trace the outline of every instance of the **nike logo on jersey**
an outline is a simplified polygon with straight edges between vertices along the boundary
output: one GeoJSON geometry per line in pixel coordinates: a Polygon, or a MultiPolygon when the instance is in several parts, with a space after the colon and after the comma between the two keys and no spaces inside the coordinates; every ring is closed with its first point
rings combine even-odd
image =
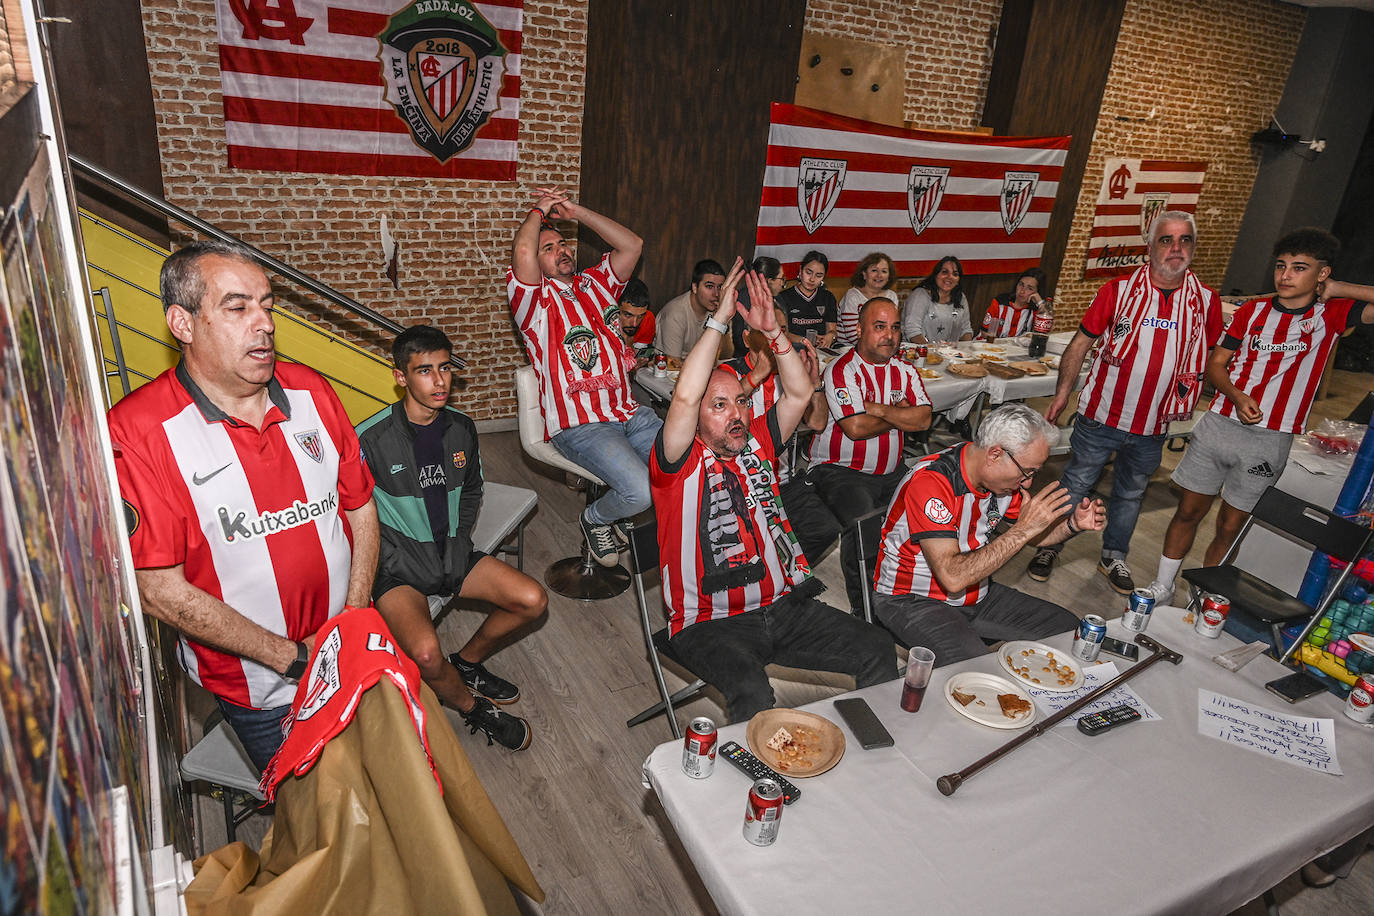
{"type": "Polygon", "coordinates": [[[1264,477],[1274,477],[1274,471],[1268,462],[1262,462],[1248,469],[1247,473],[1252,475],[1264,477]]]}
{"type": "Polygon", "coordinates": [[[193,473],[192,479],[192,483],[197,486],[201,486],[220,473],[224,470],[232,466],[233,462],[229,462],[223,466],[203,476],[197,473],[193,473]]]}
{"type": "Polygon", "coordinates": [[[405,469],[405,464],[394,464],[391,466],[390,473],[394,475],[405,469]]]}

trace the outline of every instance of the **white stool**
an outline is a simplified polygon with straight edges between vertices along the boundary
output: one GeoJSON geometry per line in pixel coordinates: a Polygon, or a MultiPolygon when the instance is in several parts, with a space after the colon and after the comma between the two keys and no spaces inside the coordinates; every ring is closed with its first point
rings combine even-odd
{"type": "MultiPolygon", "coordinates": [[[[522,448],[532,458],[542,463],[574,474],[588,481],[586,500],[589,506],[606,488],[605,483],[589,471],[563,456],[544,436],[544,423],[539,401],[538,381],[533,367],[523,366],[515,370],[519,431],[522,448]]],[[[623,566],[603,567],[596,563],[584,538],[581,554],[556,561],[545,573],[545,584],[554,592],[565,597],[587,600],[609,598],[621,594],[629,587],[630,574],[623,566]]]]}

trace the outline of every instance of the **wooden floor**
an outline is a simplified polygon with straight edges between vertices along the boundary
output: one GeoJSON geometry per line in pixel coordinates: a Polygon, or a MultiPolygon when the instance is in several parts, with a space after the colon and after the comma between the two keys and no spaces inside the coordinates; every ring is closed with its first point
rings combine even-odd
{"type": "MultiPolygon", "coordinates": [[[[671,737],[661,718],[627,731],[624,720],[656,700],[632,590],[613,600],[581,603],[550,594],[549,616],[540,628],[492,658],[488,667],[520,684],[524,698],[509,709],[528,718],[535,732],[530,749],[513,754],[461,731],[461,719],[449,714],[472,761],[549,897],[542,906],[521,899],[527,913],[568,914],[712,913],[716,912],[651,791],[641,785],[641,766],[652,748],[671,737]]],[[[483,435],[483,468],[489,480],[536,489],[540,503],[526,536],[525,569],[538,578],[552,562],[577,551],[576,519],[584,497],[566,486],[562,475],[532,465],[520,450],[515,432],[483,435]]],[[[1069,543],[1050,583],[1035,583],[1025,575],[1026,552],[997,576],[999,581],[1055,601],[1078,613],[1119,613],[1124,603],[1095,571],[1098,543],[1085,536],[1069,543]]],[[[1276,893],[1288,916],[1369,914],[1374,896],[1374,855],[1366,855],[1351,878],[1325,890],[1306,889],[1294,875],[1283,880],[1276,893]]],[[[1165,527],[1176,503],[1166,478],[1179,456],[1166,452],[1165,466],[1154,476],[1134,538],[1131,560],[1138,583],[1153,578],[1165,527]]],[[[1337,372],[1331,395],[1313,414],[1343,418],[1374,384],[1374,376],[1337,372]]],[[[842,678],[778,682],[778,705],[799,705],[853,686],[842,678]]],[[[453,610],[441,621],[440,634],[449,650],[456,650],[481,620],[476,611],[453,610]]],[[[697,712],[724,721],[719,699],[707,696],[679,711],[680,722],[697,712]]],[[[819,573],[844,600],[837,554],[834,550],[819,564],[819,573]]],[[[217,807],[202,806],[210,847],[220,824],[217,807]]],[[[1205,519],[1189,565],[1200,559],[1212,523],[1205,519]]],[[[255,818],[240,834],[251,841],[265,829],[265,818],[255,818]]],[[[1254,900],[1237,913],[1260,916],[1264,906],[1254,900]]],[[[1063,466],[1059,458],[1041,478],[1046,481],[1063,466]]]]}

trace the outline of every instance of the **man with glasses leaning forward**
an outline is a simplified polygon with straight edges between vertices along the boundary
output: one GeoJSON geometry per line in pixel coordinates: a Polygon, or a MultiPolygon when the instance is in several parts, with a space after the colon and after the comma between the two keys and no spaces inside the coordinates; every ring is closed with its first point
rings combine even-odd
{"type": "Polygon", "coordinates": [[[1082,499],[1074,507],[1069,492],[1056,481],[1032,496],[1024,489],[1040,469],[1058,438],[1058,429],[1024,404],[1007,404],[983,418],[974,441],[961,443],[920,460],[899,486],[884,520],[875,581],[874,613],[901,642],[934,650],[937,667],[986,653],[983,640],[1040,639],[1074,628],[1079,619],[1061,607],[989,579],[1027,544],[1060,543],[1082,530],[1101,530],[1106,522],[1102,501],[1082,499]]]}

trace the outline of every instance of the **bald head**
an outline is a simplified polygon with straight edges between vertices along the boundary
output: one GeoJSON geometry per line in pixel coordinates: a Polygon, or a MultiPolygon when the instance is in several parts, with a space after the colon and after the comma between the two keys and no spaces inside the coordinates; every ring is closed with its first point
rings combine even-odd
{"type": "Polygon", "coordinates": [[[697,435],[703,443],[719,456],[732,457],[740,453],[748,441],[749,401],[737,376],[729,371],[718,368],[709,377],[705,393],[699,406],[697,435]]]}
{"type": "Polygon", "coordinates": [[[864,304],[859,313],[859,328],[856,349],[861,357],[870,363],[879,364],[886,363],[895,353],[900,341],[900,326],[897,306],[885,297],[876,297],[864,304]]]}

